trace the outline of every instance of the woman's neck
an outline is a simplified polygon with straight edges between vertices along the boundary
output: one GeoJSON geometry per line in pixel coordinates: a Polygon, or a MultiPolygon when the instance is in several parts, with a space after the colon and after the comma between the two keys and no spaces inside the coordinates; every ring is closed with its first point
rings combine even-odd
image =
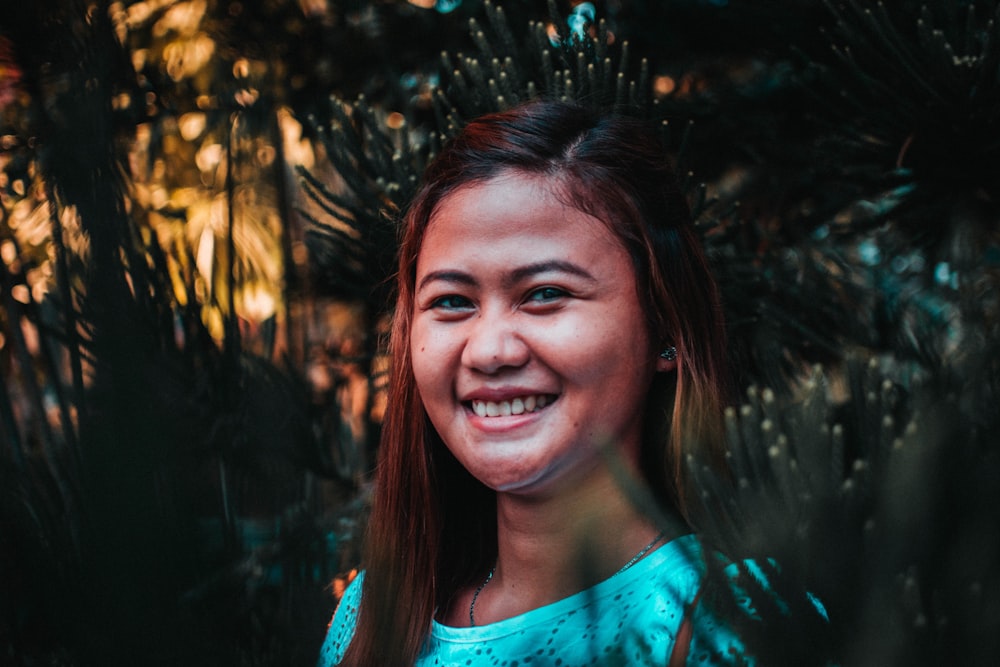
{"type": "Polygon", "coordinates": [[[604,468],[560,493],[544,496],[525,496],[499,493],[497,499],[498,559],[492,580],[481,591],[476,603],[476,622],[480,624],[506,618],[556,601],[583,590],[613,575],[657,536],[659,530],[631,504],[622,489],[622,483],[604,468]]]}

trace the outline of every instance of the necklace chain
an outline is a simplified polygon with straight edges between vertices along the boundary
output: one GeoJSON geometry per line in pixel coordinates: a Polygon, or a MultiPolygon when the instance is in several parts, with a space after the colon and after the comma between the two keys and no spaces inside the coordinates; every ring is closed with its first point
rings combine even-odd
{"type": "Polygon", "coordinates": [[[659,542],[664,538],[665,534],[662,532],[657,534],[651,542],[644,547],[637,553],[621,568],[616,573],[616,575],[624,572],[634,565],[637,562],[659,542]]]}
{"type": "Polygon", "coordinates": [[[475,627],[476,625],[474,617],[474,608],[477,600],[482,590],[492,579],[496,569],[495,564],[490,570],[484,581],[480,584],[474,593],[469,609],[470,627],[475,627]]]}
{"type": "MultiPolygon", "coordinates": [[[[656,535],[654,539],[633,556],[630,560],[615,573],[615,575],[621,574],[630,568],[652,549],[659,542],[665,537],[665,533],[661,532],[656,535]]],[[[497,566],[493,565],[482,583],[478,586],[473,595],[470,605],[469,611],[470,627],[476,627],[474,615],[474,610],[476,602],[481,592],[492,579],[497,566]]]]}

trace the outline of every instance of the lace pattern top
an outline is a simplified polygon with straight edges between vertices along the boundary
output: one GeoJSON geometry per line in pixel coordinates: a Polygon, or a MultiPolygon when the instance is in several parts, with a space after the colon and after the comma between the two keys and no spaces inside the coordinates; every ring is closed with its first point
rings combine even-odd
{"type": "MultiPolygon", "coordinates": [[[[587,665],[667,665],[687,606],[698,594],[706,569],[700,541],[692,534],[669,541],[630,568],[572,596],[499,622],[473,627],[450,627],[434,621],[416,663],[417,667],[444,666],[493,667],[573,667],[587,665]]],[[[707,611],[707,605],[695,605],[691,620],[694,630],[686,660],[689,665],[741,663],[742,646],[736,636],[707,611]]],[[[335,614],[321,652],[318,667],[332,667],[340,662],[353,634],[361,597],[364,572],[350,584],[335,614]]]]}

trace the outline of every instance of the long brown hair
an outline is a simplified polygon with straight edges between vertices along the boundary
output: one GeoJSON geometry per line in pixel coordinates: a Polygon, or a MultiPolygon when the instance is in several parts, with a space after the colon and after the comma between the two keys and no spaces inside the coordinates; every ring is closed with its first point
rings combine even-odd
{"type": "Polygon", "coordinates": [[[650,394],[641,464],[646,480],[658,498],[684,514],[687,492],[683,461],[690,447],[703,448],[717,458],[721,444],[721,413],[727,381],[724,328],[718,294],[687,207],[661,144],[644,123],[624,116],[601,115],[570,103],[540,101],[473,120],[446,146],[424,174],[424,184],[405,215],[400,248],[397,301],[390,342],[392,361],[388,406],[383,427],[373,507],[366,544],[364,589],[355,633],[342,665],[413,664],[428,631],[435,609],[446,606],[453,593],[479,579],[496,557],[495,495],[459,465],[430,424],[417,393],[409,351],[417,258],[428,223],[441,201],[459,188],[487,181],[507,170],[549,177],[554,191],[570,205],[603,220],[631,254],[639,293],[654,340],[677,348],[677,372],[658,375],[650,394]]]}

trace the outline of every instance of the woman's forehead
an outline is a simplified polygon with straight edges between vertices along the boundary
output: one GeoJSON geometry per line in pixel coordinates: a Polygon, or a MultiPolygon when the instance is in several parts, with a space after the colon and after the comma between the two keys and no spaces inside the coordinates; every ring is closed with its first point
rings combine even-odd
{"type": "Polygon", "coordinates": [[[543,175],[518,172],[505,172],[488,180],[465,185],[451,192],[440,200],[431,215],[423,235],[422,248],[428,236],[436,236],[440,227],[447,227],[445,242],[450,237],[469,234],[479,234],[486,237],[516,230],[524,234],[541,233],[569,226],[579,226],[583,233],[605,236],[608,242],[616,241],[605,221],[591,214],[586,208],[574,204],[566,195],[560,180],[543,175]]]}
{"type": "Polygon", "coordinates": [[[580,212],[598,221],[615,237],[622,238],[615,210],[618,206],[612,202],[602,201],[602,198],[612,198],[617,201],[618,197],[609,194],[607,186],[599,193],[591,191],[571,173],[558,171],[544,173],[508,168],[489,178],[465,183],[444,194],[434,205],[428,216],[421,238],[441,215],[442,209],[452,209],[456,200],[474,200],[487,190],[494,194],[499,193],[505,197],[511,213],[515,213],[528,202],[548,202],[555,208],[562,208],[566,213],[580,212]]]}

